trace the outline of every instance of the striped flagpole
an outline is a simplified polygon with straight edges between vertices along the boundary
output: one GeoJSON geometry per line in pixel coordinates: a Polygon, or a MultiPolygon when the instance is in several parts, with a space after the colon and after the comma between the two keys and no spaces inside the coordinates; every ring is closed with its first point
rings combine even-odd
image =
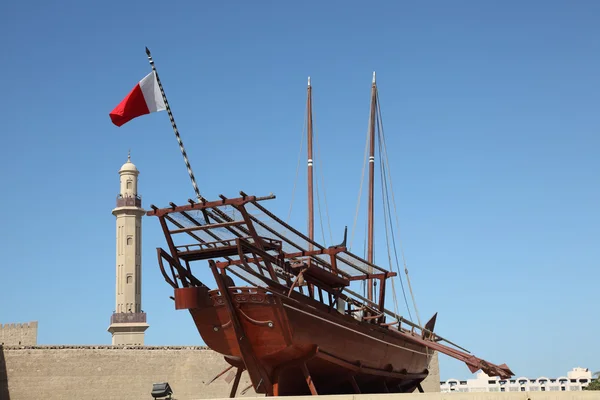
{"type": "Polygon", "coordinates": [[[172,113],[163,88],[154,64],[151,54],[150,50],[146,46],[146,53],[148,57],[149,62],[156,77],[157,82],[159,86],[162,96],[172,127],[180,148],[186,167],[194,189],[198,201],[204,200],[200,193],[189,161],[182,141],[179,133],[172,113]]]}

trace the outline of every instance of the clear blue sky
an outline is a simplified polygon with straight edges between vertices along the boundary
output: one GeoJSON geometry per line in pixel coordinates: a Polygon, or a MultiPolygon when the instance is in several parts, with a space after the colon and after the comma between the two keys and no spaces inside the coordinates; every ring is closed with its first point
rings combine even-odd
{"type": "MultiPolygon", "coordinates": [[[[140,189],[145,207],[183,201],[194,196],[166,113],[145,116],[116,129],[107,114],[149,70],[143,46],[152,51],[204,196],[234,195],[240,190],[261,195],[273,192],[279,197],[268,206],[284,216],[290,204],[305,106],[306,76],[313,80],[315,124],[324,158],[322,165],[334,232],[338,237],[354,216],[367,126],[371,72],[376,69],[406,254],[422,318],[439,311],[437,331],[493,362],[506,362],[518,376],[558,376],[577,366],[599,370],[600,349],[593,344],[600,330],[597,287],[600,280],[600,138],[600,2],[533,1],[315,2],[85,2],[5,2],[0,13],[0,116],[1,239],[0,323],[39,320],[39,344],[108,344],[111,336],[106,332],[114,305],[115,259],[115,218],[111,214],[118,188],[118,170],[130,149],[140,172],[140,189]]],[[[145,343],[152,345],[201,344],[188,313],[173,309],[170,288],[158,273],[154,248],[165,245],[156,220],[144,219],[143,304],[150,324],[145,343]]],[[[464,365],[441,356],[442,378],[471,376],[464,365]]],[[[298,191],[294,219],[303,228],[302,192],[298,191]]]]}

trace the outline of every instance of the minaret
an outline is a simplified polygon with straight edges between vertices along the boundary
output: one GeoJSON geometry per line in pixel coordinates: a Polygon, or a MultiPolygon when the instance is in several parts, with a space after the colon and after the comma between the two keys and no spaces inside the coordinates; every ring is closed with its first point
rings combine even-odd
{"type": "Polygon", "coordinates": [[[138,178],[139,172],[136,167],[131,161],[129,153],[127,162],[120,169],[120,192],[116,200],[116,208],[111,211],[116,218],[116,308],[111,318],[111,323],[108,330],[112,335],[112,345],[144,345],[144,332],[149,326],[146,322],[146,315],[141,308],[141,237],[142,217],[146,212],[141,206],[141,198],[137,193],[138,178]]]}

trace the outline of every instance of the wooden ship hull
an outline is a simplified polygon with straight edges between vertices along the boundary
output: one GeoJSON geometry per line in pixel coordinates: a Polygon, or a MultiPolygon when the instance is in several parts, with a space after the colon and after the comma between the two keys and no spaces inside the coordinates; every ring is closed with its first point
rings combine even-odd
{"type": "MultiPolygon", "coordinates": [[[[198,330],[207,346],[224,355],[231,365],[245,370],[243,354],[228,306],[230,300],[240,325],[241,333],[247,338],[249,347],[271,382],[272,395],[288,395],[311,394],[311,390],[320,394],[410,392],[416,389],[418,385],[428,374],[427,368],[432,350],[394,334],[394,332],[377,326],[361,325],[360,321],[324,307],[320,309],[311,307],[285,296],[276,296],[258,287],[230,287],[228,296],[224,296],[219,289],[210,291],[205,288],[178,288],[175,293],[176,308],[188,308],[198,330]]],[[[261,393],[269,393],[265,384],[256,390],[261,393]]]]}

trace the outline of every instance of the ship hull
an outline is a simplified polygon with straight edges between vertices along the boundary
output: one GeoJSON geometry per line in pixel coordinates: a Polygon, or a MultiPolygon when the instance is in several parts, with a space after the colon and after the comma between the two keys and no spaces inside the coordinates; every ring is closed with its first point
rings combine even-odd
{"type": "Polygon", "coordinates": [[[272,395],[290,395],[317,394],[412,392],[427,375],[427,369],[431,351],[421,344],[413,342],[392,329],[359,320],[320,303],[311,306],[286,296],[278,295],[258,287],[228,288],[228,295],[203,287],[190,287],[175,290],[176,309],[188,309],[200,334],[207,346],[224,356],[229,363],[241,369],[248,369],[256,392],[272,395]],[[251,373],[258,367],[263,375],[251,373]]]}

